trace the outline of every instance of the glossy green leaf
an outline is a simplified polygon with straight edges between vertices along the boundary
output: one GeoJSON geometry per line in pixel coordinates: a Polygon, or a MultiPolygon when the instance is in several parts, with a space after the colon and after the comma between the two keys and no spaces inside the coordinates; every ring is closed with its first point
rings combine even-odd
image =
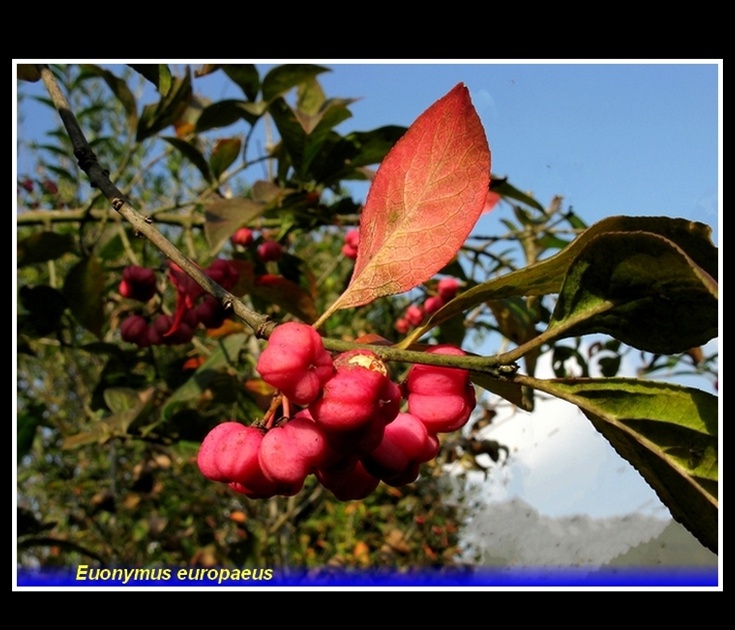
{"type": "Polygon", "coordinates": [[[205,237],[209,246],[211,255],[217,253],[239,227],[245,226],[263,213],[267,207],[264,203],[248,199],[236,198],[234,199],[225,199],[214,202],[205,206],[204,211],[205,220],[204,229],[205,237]]]}
{"type": "Polygon", "coordinates": [[[107,321],[104,311],[105,274],[98,258],[91,256],[72,266],[65,279],[63,291],[72,312],[81,325],[97,336],[101,338],[103,328],[107,321]]]}
{"type": "Polygon", "coordinates": [[[443,321],[490,300],[519,296],[543,295],[558,293],[561,289],[567,270],[576,257],[595,236],[608,232],[630,232],[645,231],[665,237],[681,248],[695,263],[716,280],[718,271],[718,261],[717,250],[711,240],[711,227],[701,223],[665,217],[639,217],[617,216],[604,219],[588,228],[564,250],[542,261],[475,286],[459,295],[444,306],[402,341],[399,347],[407,347],[443,321]]]}
{"type": "Polygon", "coordinates": [[[646,232],[612,232],[599,235],[589,240],[570,266],[547,331],[554,339],[596,333],[606,333],[627,344],[645,351],[664,354],[678,353],[706,343],[718,336],[717,283],[680,248],[667,238],[646,232]]]}
{"type": "Polygon", "coordinates": [[[686,527],[707,547],[717,554],[718,546],[718,398],[700,390],[665,383],[623,378],[601,379],[570,379],[545,381],[519,376],[515,380],[577,405],[600,433],[604,435],[619,454],[631,463],[653,488],[674,517],[686,527]]]}

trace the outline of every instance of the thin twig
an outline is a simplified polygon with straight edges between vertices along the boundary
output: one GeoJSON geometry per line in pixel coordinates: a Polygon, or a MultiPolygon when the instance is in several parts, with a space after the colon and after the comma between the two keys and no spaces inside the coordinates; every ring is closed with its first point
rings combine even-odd
{"type": "Polygon", "coordinates": [[[109,172],[100,165],[97,159],[56,80],[48,66],[38,66],[43,81],[69,135],[79,166],[89,177],[92,185],[103,193],[115,210],[131,224],[137,233],[146,237],[165,255],[180,267],[201,287],[208,293],[219,299],[226,308],[232,308],[234,313],[254,330],[256,334],[267,337],[269,319],[265,316],[248,309],[241,301],[207,276],[196,264],[185,256],[156,229],[149,218],[142,215],[128,202],[124,195],[109,178],[109,172]]]}

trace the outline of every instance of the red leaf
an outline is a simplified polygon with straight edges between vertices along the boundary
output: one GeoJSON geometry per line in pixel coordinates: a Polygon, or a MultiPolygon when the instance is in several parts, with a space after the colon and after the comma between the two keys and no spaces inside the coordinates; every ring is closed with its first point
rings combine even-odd
{"type": "Polygon", "coordinates": [[[324,319],[335,310],[363,305],[379,297],[404,292],[429,279],[451,260],[465,241],[485,207],[490,175],[490,154],[484,130],[470,99],[467,87],[460,83],[418,118],[388,154],[380,166],[369,191],[360,224],[360,245],[350,285],[319,321],[324,319]]]}

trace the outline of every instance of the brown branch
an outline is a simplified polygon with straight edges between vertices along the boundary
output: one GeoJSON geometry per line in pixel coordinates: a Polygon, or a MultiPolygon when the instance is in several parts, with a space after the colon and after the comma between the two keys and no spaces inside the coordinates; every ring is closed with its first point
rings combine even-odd
{"type": "Polygon", "coordinates": [[[138,212],[127,200],[124,195],[109,178],[109,171],[100,165],[66,99],[48,66],[38,65],[42,80],[60,116],[70,138],[79,166],[88,176],[92,186],[100,190],[118,213],[130,223],[137,233],[144,236],[172,261],[182,268],[201,288],[221,301],[226,308],[232,308],[234,313],[247,324],[260,336],[267,336],[270,329],[268,318],[249,309],[242,302],[211,279],[193,262],[164,237],[152,224],[151,219],[138,212]]]}
{"type": "MultiPolygon", "coordinates": [[[[115,220],[121,215],[112,209],[99,209],[73,208],[71,209],[40,209],[24,211],[16,217],[17,225],[43,225],[51,223],[70,223],[79,222],[91,218],[98,221],[115,220]]],[[[185,217],[173,212],[156,213],[156,225],[187,226],[202,227],[206,221],[203,216],[185,217]]]]}

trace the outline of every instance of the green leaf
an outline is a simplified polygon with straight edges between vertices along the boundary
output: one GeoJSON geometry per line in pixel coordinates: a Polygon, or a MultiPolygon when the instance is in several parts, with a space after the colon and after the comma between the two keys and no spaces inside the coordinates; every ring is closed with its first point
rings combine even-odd
{"type": "Polygon", "coordinates": [[[322,108],[326,100],[326,96],[316,77],[310,77],[300,83],[297,92],[297,111],[301,112],[308,115],[316,115],[322,108]]]}
{"type": "Polygon", "coordinates": [[[711,239],[711,228],[705,224],[666,217],[640,217],[618,216],[604,219],[587,229],[564,250],[545,260],[477,285],[459,295],[431,316],[428,321],[413,330],[398,346],[406,348],[440,323],[489,300],[520,296],[543,295],[557,293],[561,290],[567,270],[576,257],[595,236],[608,232],[627,232],[646,231],[665,237],[680,247],[695,263],[716,280],[718,271],[718,255],[711,239]]]}
{"type": "Polygon", "coordinates": [[[297,283],[280,275],[266,274],[260,276],[256,276],[249,292],[255,300],[261,300],[266,304],[273,304],[277,305],[287,312],[293,314],[302,321],[310,324],[316,320],[317,312],[313,297],[297,283]]]}
{"type": "Polygon", "coordinates": [[[165,128],[175,123],[185,111],[192,97],[191,75],[188,69],[183,79],[175,78],[170,90],[162,96],[158,103],[146,105],[143,109],[138,124],[136,138],[138,142],[154,135],[165,128]]]}
{"type": "Polygon", "coordinates": [[[283,145],[288,153],[294,168],[303,178],[307,172],[312,162],[317,157],[334,126],[352,116],[346,106],[353,101],[345,99],[332,99],[325,102],[320,110],[314,116],[291,108],[283,98],[277,98],[269,105],[269,110],[279,131],[283,145]]]}
{"type": "Polygon", "coordinates": [[[165,136],[161,138],[169,143],[175,148],[197,168],[205,179],[210,183],[215,182],[207,161],[201,152],[191,143],[176,137],[169,136],[165,136]]]}
{"type": "Polygon", "coordinates": [[[204,210],[205,217],[204,234],[210,249],[210,254],[214,254],[220,250],[225,243],[239,227],[245,226],[263,213],[267,206],[263,203],[249,199],[238,198],[220,200],[207,205],[204,210]]]}
{"type": "Polygon", "coordinates": [[[72,234],[61,234],[54,232],[42,231],[44,232],[37,232],[26,238],[19,241],[17,245],[17,264],[19,268],[25,266],[56,259],[67,253],[74,251],[75,242],[72,234]]]}
{"type": "Polygon", "coordinates": [[[166,96],[172,86],[172,75],[170,69],[167,64],[127,64],[153,84],[162,96],[166,96]]]}
{"type": "Polygon", "coordinates": [[[302,82],[319,74],[330,71],[330,69],[322,66],[307,64],[290,64],[276,67],[267,73],[262,82],[262,92],[264,100],[270,101],[281,94],[298,85],[302,82]]]}
{"type": "Polygon", "coordinates": [[[92,422],[88,429],[71,436],[67,436],[62,443],[62,449],[70,449],[93,443],[101,444],[113,437],[124,437],[128,435],[132,426],[145,420],[152,410],[155,390],[151,387],[142,392],[138,392],[127,388],[107,388],[103,393],[106,403],[114,412],[104,419],[92,422]]]}
{"type": "Polygon", "coordinates": [[[109,387],[104,390],[103,395],[107,407],[114,413],[123,413],[138,406],[140,402],[138,392],[130,388],[116,387],[109,387]]]}
{"type": "Polygon", "coordinates": [[[72,312],[81,325],[100,338],[106,319],[103,309],[105,284],[104,270],[96,257],[92,256],[82,260],[71,268],[65,279],[63,290],[64,295],[72,312]]]}
{"type": "Polygon", "coordinates": [[[17,421],[17,441],[16,450],[18,460],[28,453],[32,447],[38,427],[43,425],[43,417],[44,405],[33,405],[27,410],[18,414],[17,421]]]}
{"type": "Polygon", "coordinates": [[[344,137],[343,142],[350,147],[349,163],[354,168],[379,164],[395,144],[405,133],[407,128],[400,126],[385,126],[369,132],[353,132],[344,137]]]}
{"type": "Polygon", "coordinates": [[[505,399],[521,409],[528,411],[533,411],[534,403],[531,388],[523,386],[515,382],[506,380],[501,380],[484,373],[475,371],[471,371],[470,376],[473,383],[492,393],[505,399]]]}
{"type": "Polygon", "coordinates": [[[267,108],[267,103],[253,103],[237,100],[223,100],[209,105],[203,109],[196,123],[196,131],[200,133],[215,128],[219,128],[228,126],[240,120],[245,120],[252,126],[263,114],[267,108]]]}
{"type": "Polygon", "coordinates": [[[248,100],[255,101],[257,97],[260,86],[260,78],[257,70],[255,64],[222,64],[221,68],[229,78],[235,82],[243,91],[248,100]]]}
{"type": "Polygon", "coordinates": [[[136,100],[126,81],[118,77],[111,72],[93,64],[81,64],[81,69],[88,75],[102,78],[123,106],[127,114],[127,118],[130,129],[135,129],[138,120],[136,100]]]}
{"type": "Polygon", "coordinates": [[[653,488],[674,517],[695,535],[700,542],[716,554],[718,547],[718,398],[703,391],[670,384],[623,378],[601,379],[569,379],[544,381],[518,375],[515,380],[577,405],[600,433],[604,435],[618,453],[632,464],[653,488]]]}
{"type": "Polygon", "coordinates": [[[215,179],[219,180],[220,177],[237,158],[241,148],[241,141],[237,138],[225,138],[217,141],[213,149],[209,162],[212,173],[215,179]]]}
{"type": "Polygon", "coordinates": [[[380,163],[395,144],[406,131],[406,127],[390,126],[381,128],[368,132],[353,132],[342,138],[335,132],[329,135],[322,146],[322,150],[316,155],[310,166],[309,170],[314,179],[326,187],[334,185],[345,179],[363,181],[371,179],[373,173],[366,167],[380,163]]]}
{"type": "Polygon", "coordinates": [[[547,331],[554,339],[594,333],[606,333],[627,344],[645,351],[664,354],[678,353],[706,343],[718,335],[717,283],[680,248],[667,238],[646,232],[613,232],[599,235],[589,241],[570,266],[547,331]]]}
{"type": "Polygon", "coordinates": [[[491,181],[490,189],[505,198],[519,201],[546,214],[545,208],[533,197],[519,190],[507,182],[507,179],[499,179],[493,178],[491,181]]]}
{"type": "Polygon", "coordinates": [[[172,394],[163,406],[161,414],[164,421],[170,419],[176,412],[187,404],[200,398],[213,380],[219,375],[222,369],[236,363],[240,352],[250,335],[245,333],[235,333],[222,338],[220,345],[214,349],[206,360],[192,375],[189,379],[172,394]]]}

